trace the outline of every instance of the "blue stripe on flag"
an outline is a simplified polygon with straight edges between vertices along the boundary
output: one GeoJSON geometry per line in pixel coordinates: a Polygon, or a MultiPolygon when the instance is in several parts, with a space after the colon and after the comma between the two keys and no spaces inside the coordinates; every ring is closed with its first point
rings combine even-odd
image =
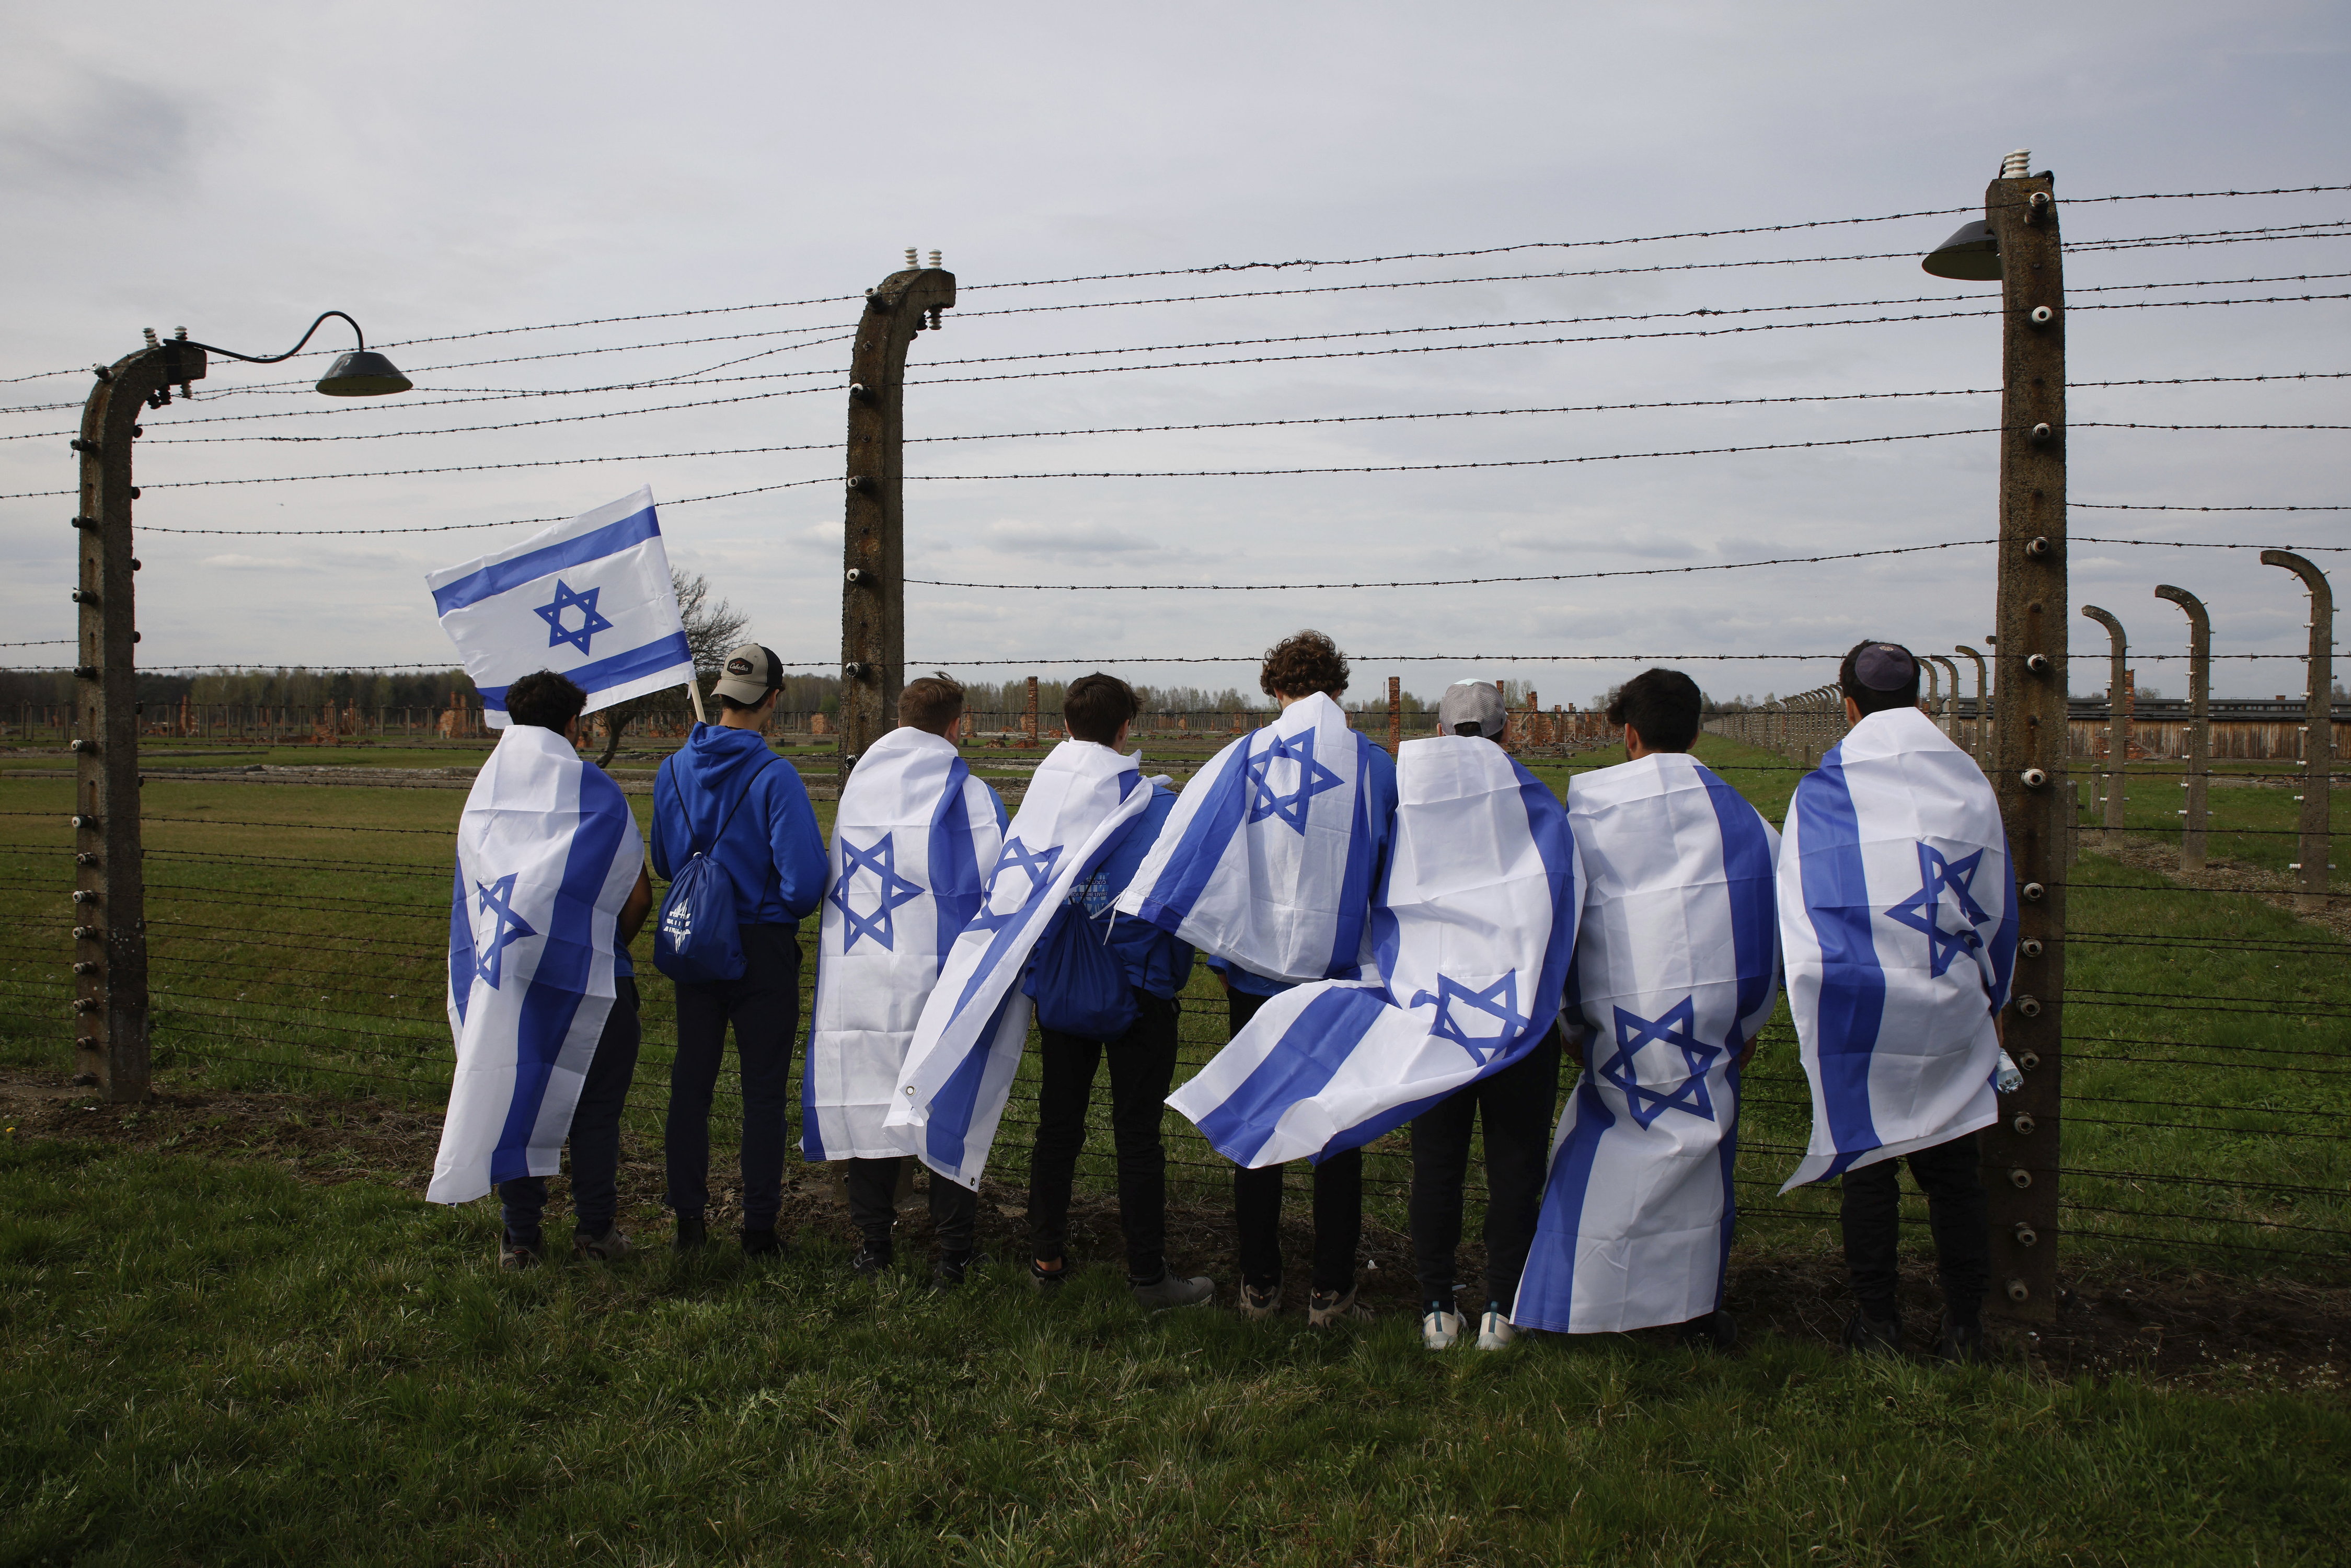
{"type": "Polygon", "coordinates": [[[461,1030],[468,1009],[471,988],[478,968],[461,856],[455,873],[448,962],[450,989],[461,1030]]]}
{"type": "Polygon", "coordinates": [[[1990,944],[1989,956],[1991,963],[1994,985],[1988,1005],[1996,1012],[2006,1005],[2010,994],[2018,937],[2018,903],[2014,870],[2003,823],[2001,842],[2004,883],[2001,889],[2005,908],[1990,944]]]}
{"type": "Polygon", "coordinates": [[[528,1176],[528,1146],[548,1084],[590,979],[595,947],[596,899],[611,867],[624,831],[635,831],[633,818],[618,786],[602,773],[581,767],[580,814],[554,903],[550,925],[517,1020],[516,1082],[508,1114],[489,1164],[492,1184],[528,1176]]]}
{"type": "Polygon", "coordinates": [[[984,900],[987,868],[977,866],[966,794],[970,770],[959,755],[950,761],[946,788],[930,825],[927,864],[935,916],[935,950],[939,972],[944,972],[956,939],[984,900]]]}
{"type": "Polygon", "coordinates": [[[1734,1057],[1745,1046],[1739,1026],[1761,1007],[1772,977],[1772,933],[1777,917],[1773,866],[1764,828],[1752,807],[1729,785],[1702,767],[1698,768],[1720,831],[1727,889],[1730,905],[1734,956],[1738,978],[1737,1009],[1728,1046],[1734,1057]]]}
{"type": "Polygon", "coordinates": [[[815,1096],[814,1046],[819,1019],[821,1016],[820,995],[824,970],[820,961],[811,986],[808,1034],[803,1051],[802,1093],[803,1134],[800,1145],[804,1161],[820,1162],[826,1160],[815,1096]]]}
{"type": "Polygon", "coordinates": [[[1326,975],[1354,974],[1362,955],[1364,918],[1368,904],[1373,870],[1372,834],[1368,819],[1368,799],[1372,775],[1366,753],[1373,748],[1370,740],[1360,734],[1353,734],[1357,750],[1354,796],[1346,862],[1334,925],[1332,948],[1325,970],[1326,975]]]}
{"type": "Polygon", "coordinates": [[[1873,917],[1859,841],[1857,818],[1838,747],[1824,756],[1817,771],[1800,784],[1795,795],[1803,899],[1823,956],[1816,1049],[1824,1112],[1837,1155],[1823,1177],[1841,1174],[1855,1157],[1881,1145],[1870,1112],[1869,1078],[1873,1050],[1883,1019],[1886,982],[1874,943],[1873,917]]]}
{"type": "Polygon", "coordinates": [[[1581,1075],[1574,1091],[1574,1123],[1564,1144],[1555,1152],[1541,1204],[1538,1243],[1530,1251],[1511,1319],[1519,1326],[1570,1333],[1582,1214],[1600,1143],[1615,1122],[1589,1071],[1581,1075]]]}
{"type": "Polygon", "coordinates": [[[1322,1092],[1364,1035],[1388,1009],[1383,992],[1370,988],[1343,988],[1323,991],[1303,1008],[1263,1061],[1213,1111],[1196,1124],[1201,1133],[1219,1153],[1245,1166],[1274,1133],[1281,1113],[1291,1105],[1322,1092]]]}
{"type": "Polygon", "coordinates": [[[1187,824],[1167,863],[1182,869],[1179,875],[1158,887],[1140,906],[1136,918],[1169,932],[1175,932],[1190,914],[1221,862],[1223,852],[1241,828],[1247,804],[1246,770],[1258,737],[1270,737],[1270,731],[1262,729],[1232,748],[1220,773],[1207,784],[1208,797],[1187,824]],[[1203,852],[1212,845],[1217,852],[1203,852]]]}
{"type": "Polygon", "coordinates": [[[1011,1006],[1018,991],[1008,989],[979,1037],[931,1101],[925,1130],[925,1145],[934,1170],[961,1170],[966,1158],[968,1134],[982,1082],[1006,1009],[1011,1006]]]}
{"type": "MultiPolygon", "coordinates": [[[[691,662],[691,650],[682,631],[653,643],[581,665],[559,672],[590,694],[662,671],[672,666],[691,662]]],[[[507,685],[477,688],[486,709],[505,712],[507,685]]]]}
{"type": "Polygon", "coordinates": [[[444,615],[558,571],[617,553],[660,535],[655,508],[649,507],[639,513],[580,536],[486,567],[434,591],[436,614],[444,615]]]}
{"type": "Polygon", "coordinates": [[[1722,1194],[1722,1212],[1719,1223],[1719,1245],[1715,1306],[1719,1310],[1728,1271],[1728,1261],[1734,1238],[1736,1217],[1734,1174],[1738,1136],[1740,1072],[1734,1059],[1727,1072],[1729,1109],[1722,1116],[1723,1134],[1717,1147],[1722,1194]]]}

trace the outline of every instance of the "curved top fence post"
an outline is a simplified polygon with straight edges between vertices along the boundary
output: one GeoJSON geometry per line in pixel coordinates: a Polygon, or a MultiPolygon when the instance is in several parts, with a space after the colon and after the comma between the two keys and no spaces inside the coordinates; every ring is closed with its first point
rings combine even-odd
{"type": "Polygon", "coordinates": [[[1973,743],[1969,748],[1980,768],[1988,759],[1990,715],[1986,661],[1980,652],[1969,645],[1955,645],[1955,652],[1970,658],[1974,666],[1976,677],[1973,743]]]}
{"type": "Polygon", "coordinates": [[[2172,585],[2158,585],[2154,595],[2178,604],[2189,617],[2190,632],[2189,671],[2190,715],[2188,729],[2186,803],[2182,810],[2179,862],[2183,870],[2201,870],[2206,863],[2208,788],[2210,767],[2210,634],[2209,612],[2195,594],[2172,585]]]}
{"type": "Polygon", "coordinates": [[[2108,714],[2103,848],[2117,852],[2123,845],[2126,790],[2125,785],[2133,706],[2126,668],[2127,645],[2125,629],[2116,618],[2102,608],[2085,605],[2081,615],[2101,623],[2110,636],[2110,674],[2107,706],[2108,714]]]}
{"type": "Polygon", "coordinates": [[[2310,594],[2310,605],[2302,806],[2299,826],[2300,869],[2304,893],[2300,904],[2307,912],[2323,907],[2329,885],[2331,763],[2333,756],[2332,701],[2332,593],[2327,575],[2305,557],[2288,551],[2265,549],[2260,555],[2261,563],[2292,570],[2301,577],[2310,594]]]}

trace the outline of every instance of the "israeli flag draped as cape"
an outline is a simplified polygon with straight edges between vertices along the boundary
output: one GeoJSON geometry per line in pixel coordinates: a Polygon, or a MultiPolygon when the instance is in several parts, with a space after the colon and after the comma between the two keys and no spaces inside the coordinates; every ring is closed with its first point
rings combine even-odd
{"type": "Polygon", "coordinates": [[[1186,785],[1159,838],[1115,907],[1171,933],[1189,944],[1274,980],[1315,981],[1369,963],[1365,914],[1374,874],[1368,737],[1351,730],[1338,704],[1319,692],[1291,704],[1272,725],[1230,742],[1186,785]]]}
{"type": "Polygon", "coordinates": [[[452,1092],[427,1199],[444,1203],[469,1202],[505,1179],[555,1174],[584,1078],[613,1002],[617,918],[644,864],[643,842],[621,789],[560,735],[537,726],[509,727],[478,773],[461,819],[450,929],[447,1006],[457,1054],[452,1092]]]}
{"type": "Polygon", "coordinates": [[[1798,786],[1788,814],[1778,872],[1778,899],[1790,999],[1813,1105],[1810,1150],[1782,1190],[1954,1138],[1993,1123],[1998,1044],[1992,1016],[2007,1001],[2016,948],[2017,915],[2012,865],[1994,794],[1977,765],[1919,711],[1907,706],[1865,716],[1798,786]]]}
{"type": "Polygon", "coordinates": [[[840,797],[819,936],[817,972],[803,1085],[803,1154],[809,1161],[898,1157],[904,1151],[884,1128],[914,1029],[956,937],[981,904],[987,874],[997,863],[1005,833],[1002,808],[991,788],[973,776],[952,741],[904,726],[883,736],[861,757],[840,797]]]}
{"type": "Polygon", "coordinates": [[[1076,883],[1091,873],[1151,800],[1152,786],[1140,776],[1137,760],[1092,742],[1062,742],[1040,764],[998,852],[980,906],[956,938],[918,1020],[885,1123],[899,1152],[915,1155],[931,1170],[968,1187],[976,1187],[1003,1111],[1028,1029],[1032,1005],[1018,988],[1033,947],[1076,883]]]}
{"type": "Polygon", "coordinates": [[[1265,1002],[1248,1026],[1166,1103],[1193,1121],[1219,1154],[1255,1168],[1362,1146],[1457,1090],[1523,1057],[1554,1023],[1576,930],[1582,874],[1564,809],[1551,790],[1489,739],[1446,735],[1405,743],[1397,758],[1398,805],[1388,864],[1371,915],[1378,979],[1302,984],[1265,1002]]]}
{"type": "Polygon", "coordinates": [[[543,668],[564,674],[588,692],[588,712],[692,680],[692,663],[650,488],[644,489],[537,534],[509,549],[425,577],[439,616],[483,698],[488,726],[506,727],[505,693],[511,681],[543,668]]]}
{"type": "Polygon", "coordinates": [[[1568,1022],[1582,1027],[1586,1066],[1562,1115],[1536,1236],[1510,1318],[1514,1325],[1569,1333],[1614,1332],[1688,1322],[1717,1308],[1732,1231],[1740,1056],[1777,1005],[1779,961],[1774,877],[1779,835],[1731,787],[1685,753],[1654,754],[1575,779],[1567,809],[1585,876],[1583,915],[1568,990],[1568,1022]]]}

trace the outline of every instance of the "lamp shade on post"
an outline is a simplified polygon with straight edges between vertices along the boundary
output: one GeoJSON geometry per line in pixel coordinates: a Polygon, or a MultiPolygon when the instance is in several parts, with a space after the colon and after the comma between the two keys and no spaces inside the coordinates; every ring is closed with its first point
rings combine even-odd
{"type": "Polygon", "coordinates": [[[1930,275],[1951,279],[1976,281],[1999,281],[2003,276],[1995,235],[1990,222],[1980,220],[1965,225],[1922,259],[1922,268],[1930,275]]]}
{"type": "Polygon", "coordinates": [[[321,394],[344,397],[386,395],[412,391],[413,383],[383,355],[371,350],[357,350],[341,354],[315,386],[321,394]]]}

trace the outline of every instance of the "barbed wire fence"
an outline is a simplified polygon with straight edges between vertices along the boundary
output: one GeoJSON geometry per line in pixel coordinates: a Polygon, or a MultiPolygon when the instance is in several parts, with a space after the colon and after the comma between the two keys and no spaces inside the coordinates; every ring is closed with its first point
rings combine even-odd
{"type": "MultiPolygon", "coordinates": [[[[362,824],[268,807],[268,791],[190,795],[187,813],[136,811],[154,1066],[164,1071],[302,1084],[323,1080],[431,1101],[446,1092],[449,1059],[444,1007],[448,838],[460,798],[423,781],[362,824]]],[[[2076,986],[2019,1004],[2087,1019],[2066,1030],[2065,1155],[1989,1174],[2064,1180],[2064,1234],[2096,1241],[2335,1266],[2351,1239],[2345,1168],[2346,1009],[2320,997],[2133,985],[2076,986]]],[[[2044,884],[2066,910],[2062,939],[2116,956],[2339,962],[2347,901],[2327,871],[2333,835],[2322,767],[2342,738],[2314,626],[2304,726],[2200,712],[2158,722],[2137,717],[2127,695],[2065,719],[2062,758],[2049,783],[2069,798],[2062,874],[2044,884]],[[2171,821],[2130,784],[2168,787],[2178,777],[2193,816],[2171,821]],[[2215,724],[2263,727],[2259,749],[2211,750],[2215,724]],[[2268,795],[2306,779],[2291,828],[2268,795]]],[[[1702,311],[1703,323],[1526,337],[1526,329],[1659,322],[1682,311],[1551,318],[1256,338],[1209,338],[934,361],[914,385],[1837,329],[2004,315],[2005,308],[1909,311],[1924,296],[1702,311]],[[1470,340],[1304,348],[1337,340],[1449,337],[1470,340]],[[1712,316],[1769,313],[1809,319],[1717,324],[1712,316]],[[1040,361],[1120,360],[1046,370],[1040,361]]],[[[318,444],[512,431],[816,393],[859,395],[836,370],[741,371],[747,361],[849,341],[857,321],[591,347],[424,367],[421,373],[724,342],[747,353],[683,374],[553,389],[446,386],[411,407],[789,382],[712,399],[421,430],[349,429],[371,410],[306,408],[176,418],[170,427],[272,422],[261,432],[147,436],[148,443],[318,444]],[[284,420],[339,420],[317,435],[284,420]]],[[[107,918],[106,898],[63,888],[57,868],[90,852],[78,788],[73,811],[6,810],[8,878],[34,916],[1,941],[5,988],[28,1019],[68,1020],[32,1034],[60,1053],[93,1012],[91,933],[107,918]]],[[[170,740],[260,747],[351,738],[476,754],[486,742],[477,711],[455,701],[439,710],[299,712],[225,704],[141,716],[148,779],[198,783],[208,769],[165,773],[170,740]]],[[[1789,442],[1694,444],[1583,455],[1294,467],[1108,468],[904,476],[904,481],[1202,478],[1541,467],[1954,439],[2033,440],[2039,423],[1975,418],[1954,428],[1789,442]]],[[[1426,590],[1812,567],[1867,557],[2001,548],[1986,539],[1627,570],[1312,583],[1133,581],[1079,584],[904,577],[904,585],[1005,594],[1426,590]]],[[[1809,1106],[1783,1014],[1743,1090],[1742,1214],[1764,1225],[1824,1226],[1834,1211],[1817,1190],[1782,1196],[1753,1155],[1787,1165],[1802,1153],[1809,1106]]],[[[1491,421],[1539,413],[1989,396],[1998,388],[1719,398],[914,435],[909,445],[1382,422],[1491,421]]],[[[1708,718],[1709,732],[1739,746],[1716,768],[1763,793],[1792,786],[1844,732],[1842,710],[1828,687],[1708,718]]],[[[1911,258],[1903,251],[1024,304],[954,319],[1319,293],[1422,290],[1503,280],[1911,258]]],[[[145,489],[331,483],[563,465],[839,451],[835,442],[152,481],[145,489]]],[[[1360,667],[1445,664],[1462,671],[1635,662],[1773,664],[1823,680],[1839,651],[1798,653],[1550,653],[1358,654],[1360,667]]],[[[1563,786],[1614,738],[1593,713],[1558,704],[1518,709],[1518,740],[1530,765],[1563,786]]],[[[1147,714],[1140,732],[1150,763],[1180,773],[1265,714],[1226,708],[1147,714]]],[[[1050,744],[1055,714],[1029,706],[971,714],[976,769],[1017,794],[1022,751],[1050,744]]],[[[2349,221],[2141,235],[2066,245],[2066,255],[2351,238],[2349,221]]],[[[664,980],[641,964],[647,1034],[632,1116],[646,1134],[675,1047],[664,980]]],[[[1191,652],[1113,658],[895,659],[898,668],[1041,670],[1130,664],[1251,666],[1254,655],[1191,652]]],[[[1999,691],[1962,697],[1955,666],[1935,715],[1992,769],[1999,691]]],[[[1227,1040],[1215,984],[1196,974],[1183,1001],[1180,1079],[1227,1040]]],[[[1046,289],[1107,281],[1469,257],[1493,250],[1320,262],[1244,264],[988,287],[1046,289]]],[[[2066,311],[2300,304],[2351,297],[2325,291],[2065,303],[2066,311]]],[[[1177,1189],[1211,1197],[1230,1169],[1178,1121],[1169,1130],[1177,1189]]],[[[210,529],[141,523],[150,532],[276,537],[448,532],[558,518],[391,527],[210,529]]],[[[2076,293],[2266,288],[2351,277],[2307,271],[2101,286],[2076,293]]],[[[24,739],[97,744],[78,698],[17,713],[24,739]]],[[[2333,514],[2351,506],[2070,501],[2070,510],[2333,514]]],[[[1370,1150],[1366,1186],[1397,1217],[1409,1173],[1401,1134],[1370,1150]]],[[[1030,1056],[991,1174],[1018,1181],[1033,1118],[1030,1056]]],[[[856,296],[458,334],[417,343],[762,309],[852,305],[856,296]]],[[[2343,380],[2351,371],[2062,383],[2096,389],[2343,380]]],[[[2337,431],[2341,424],[2112,421],[2066,428],[2337,431]]],[[[804,712],[783,738],[817,767],[847,743],[804,712]]],[[[1432,723],[1392,699],[1355,721],[1398,742],[1432,723]]],[[[842,482],[834,473],[686,497],[666,507],[842,482]]],[[[2084,543],[2231,550],[2260,545],[2075,535],[2084,543]]],[[[203,399],[291,397],[301,383],[260,383],[203,399]]],[[[103,663],[103,649],[63,640],[10,645],[74,647],[78,674],[103,663]]],[[[2210,660],[2286,656],[2205,650],[2190,685],[2208,693],[2210,660]]],[[[1085,1176],[1108,1185],[1107,1140],[1096,1137],[1085,1176]]],[[[684,731],[682,713],[639,732],[653,746],[684,731]]],[[[804,935],[802,1024],[813,974],[813,929],[804,935]]],[[[74,407],[26,402],[0,416],[74,407]]],[[[798,667],[839,671],[846,661],[810,657],[798,667]]],[[[0,443],[72,434],[0,432],[0,443]]]]}

